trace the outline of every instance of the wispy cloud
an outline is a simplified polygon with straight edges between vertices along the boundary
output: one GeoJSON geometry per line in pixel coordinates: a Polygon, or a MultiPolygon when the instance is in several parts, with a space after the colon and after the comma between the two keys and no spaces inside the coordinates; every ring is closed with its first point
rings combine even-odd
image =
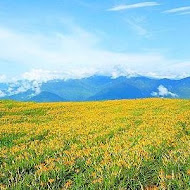
{"type": "Polygon", "coordinates": [[[118,5],[113,7],[107,10],[110,11],[120,11],[122,10],[133,9],[147,7],[151,7],[160,5],[159,3],[155,2],[144,2],[140,3],[133,4],[123,5],[118,5]]]}
{"type": "Polygon", "coordinates": [[[146,22],[146,19],[143,17],[133,17],[125,19],[126,22],[133,31],[138,35],[143,37],[147,37],[147,38],[151,35],[150,33],[145,26],[146,22]]]}
{"type": "Polygon", "coordinates": [[[190,10],[190,6],[186,6],[184,7],[180,7],[172,9],[167,10],[162,13],[182,13],[182,12],[190,10]]]}
{"type": "Polygon", "coordinates": [[[142,36],[146,36],[147,34],[147,30],[143,27],[132,21],[128,19],[127,22],[134,31],[136,31],[137,34],[142,36]]]}
{"type": "MultiPolygon", "coordinates": [[[[174,77],[182,74],[186,76],[190,75],[189,69],[190,65],[190,62],[183,62],[175,60],[171,60],[158,52],[150,53],[152,52],[142,52],[144,53],[136,52],[116,52],[112,50],[104,49],[98,44],[102,40],[95,34],[90,33],[83,29],[77,26],[73,26],[71,34],[59,33],[44,34],[40,33],[23,33],[10,29],[0,28],[0,59],[10,61],[10,67],[17,68],[25,68],[17,74],[23,79],[38,80],[48,80],[58,78],[78,78],[96,74],[110,74],[114,72],[114,68],[120,66],[126,70],[125,75],[128,75],[128,72],[133,73],[138,73],[139,75],[163,77],[174,77]],[[23,71],[26,73],[23,76],[23,71]]],[[[146,31],[139,29],[140,34],[146,34],[146,31]]],[[[0,79],[4,80],[6,76],[2,76],[0,79]]],[[[7,76],[8,79],[12,77],[7,76]]]]}
{"type": "Polygon", "coordinates": [[[185,12],[178,14],[181,15],[189,15],[190,13],[190,11],[186,12],[185,12]]]}

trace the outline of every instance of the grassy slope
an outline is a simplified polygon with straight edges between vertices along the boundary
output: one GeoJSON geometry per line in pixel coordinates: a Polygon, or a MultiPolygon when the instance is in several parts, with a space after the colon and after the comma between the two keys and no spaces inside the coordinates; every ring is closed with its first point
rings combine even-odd
{"type": "Polygon", "coordinates": [[[190,101],[186,100],[145,99],[143,100],[127,100],[100,102],[70,103],[22,103],[10,101],[4,101],[0,102],[0,189],[6,188],[11,189],[85,189],[177,189],[190,189],[190,153],[189,149],[190,145],[190,101]]]}

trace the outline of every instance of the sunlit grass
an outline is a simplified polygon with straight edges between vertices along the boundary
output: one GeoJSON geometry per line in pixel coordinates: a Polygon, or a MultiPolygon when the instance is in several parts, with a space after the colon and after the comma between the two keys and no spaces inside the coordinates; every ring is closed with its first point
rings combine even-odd
{"type": "Polygon", "coordinates": [[[0,101],[0,189],[108,189],[190,189],[190,101],[186,100],[148,99],[142,100],[129,100],[98,102],[74,103],[23,103],[11,101],[0,101]]]}

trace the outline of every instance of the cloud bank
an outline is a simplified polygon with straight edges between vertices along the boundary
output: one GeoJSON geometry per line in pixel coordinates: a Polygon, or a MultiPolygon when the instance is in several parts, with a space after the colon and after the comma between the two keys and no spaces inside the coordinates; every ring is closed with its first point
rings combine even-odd
{"type": "Polygon", "coordinates": [[[27,80],[24,80],[20,81],[15,81],[11,83],[7,83],[7,88],[4,88],[4,91],[0,90],[0,98],[7,96],[13,96],[18,94],[27,93],[25,92],[30,91],[29,96],[30,97],[40,94],[41,90],[41,88],[42,82],[33,80],[31,81],[27,80]]]}

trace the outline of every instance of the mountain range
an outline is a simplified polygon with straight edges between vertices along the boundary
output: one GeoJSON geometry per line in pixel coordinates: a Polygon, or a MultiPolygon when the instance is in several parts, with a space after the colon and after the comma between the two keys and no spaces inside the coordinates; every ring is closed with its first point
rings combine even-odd
{"type": "Polygon", "coordinates": [[[144,77],[143,76],[127,78],[128,77],[123,77],[113,78],[109,76],[99,76],[95,75],[90,77],[80,79],[58,80],[52,80],[44,82],[31,81],[23,80],[17,81],[13,83],[0,83],[0,99],[9,99],[21,101],[49,102],[72,101],[90,101],[103,100],[126,99],[146,98],[153,97],[180,98],[186,99],[190,98],[190,77],[182,79],[177,80],[171,79],[160,79],[144,77]]]}

